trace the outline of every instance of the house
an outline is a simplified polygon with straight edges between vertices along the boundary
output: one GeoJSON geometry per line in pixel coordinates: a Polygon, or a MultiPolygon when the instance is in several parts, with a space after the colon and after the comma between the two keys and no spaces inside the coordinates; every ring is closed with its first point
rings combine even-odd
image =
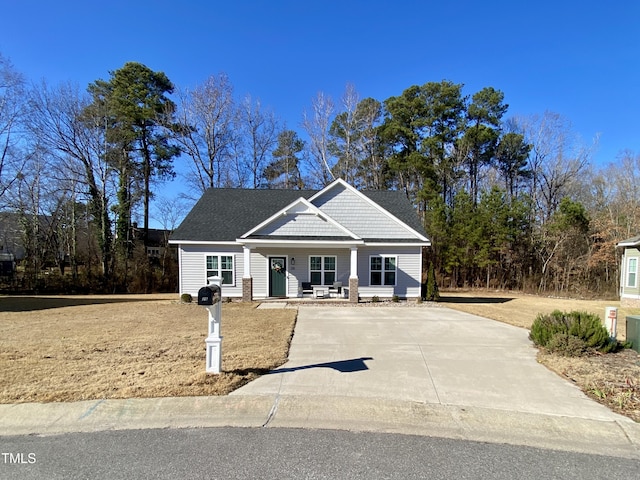
{"type": "Polygon", "coordinates": [[[624,249],[623,250],[620,272],[621,272],[620,283],[620,293],[621,305],[626,306],[640,307],[640,286],[638,278],[638,270],[640,255],[640,235],[618,243],[617,247],[624,249]]]}
{"type": "Polygon", "coordinates": [[[359,297],[400,298],[419,298],[422,273],[422,250],[430,243],[411,204],[403,193],[398,191],[359,191],[339,178],[322,190],[280,190],[208,189],[169,239],[169,243],[178,246],[180,294],[195,295],[211,276],[221,276],[223,296],[241,298],[246,301],[275,297],[328,296],[343,296],[356,303],[359,297]]]}

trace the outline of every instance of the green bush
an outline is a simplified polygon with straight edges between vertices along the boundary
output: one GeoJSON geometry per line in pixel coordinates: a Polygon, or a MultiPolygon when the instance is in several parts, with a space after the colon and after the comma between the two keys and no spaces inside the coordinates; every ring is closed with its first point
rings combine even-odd
{"type": "Polygon", "coordinates": [[[392,300],[392,302],[397,303],[400,301],[398,295],[393,295],[392,300]]]}
{"type": "Polygon", "coordinates": [[[377,303],[380,302],[380,298],[376,295],[372,297],[371,300],[373,303],[377,303]]]}
{"type": "Polygon", "coordinates": [[[551,352],[564,356],[574,357],[583,355],[587,350],[587,345],[581,338],[563,333],[556,333],[551,338],[545,347],[551,352]]]}
{"type": "Polygon", "coordinates": [[[566,313],[557,310],[547,315],[539,314],[532,325],[529,337],[535,345],[543,347],[560,354],[572,356],[583,354],[590,349],[595,349],[605,353],[612,351],[616,348],[616,342],[611,340],[606,329],[597,315],[577,311],[566,313]]]}
{"type": "Polygon", "coordinates": [[[193,299],[191,295],[187,293],[183,293],[180,298],[182,303],[192,303],[193,299]]]}

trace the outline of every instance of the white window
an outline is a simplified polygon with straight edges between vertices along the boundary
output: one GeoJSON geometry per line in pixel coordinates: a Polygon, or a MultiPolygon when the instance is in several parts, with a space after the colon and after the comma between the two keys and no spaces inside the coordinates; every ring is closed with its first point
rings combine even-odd
{"type": "Polygon", "coordinates": [[[393,256],[370,256],[370,280],[369,285],[373,286],[377,285],[396,286],[397,257],[393,256]]]}
{"type": "Polygon", "coordinates": [[[336,266],[337,264],[335,256],[309,256],[309,280],[312,285],[332,285],[336,280],[336,266]]]}
{"type": "Polygon", "coordinates": [[[206,258],[206,278],[213,276],[217,276],[222,278],[222,285],[234,285],[235,283],[234,279],[233,256],[217,255],[208,255],[206,258]]]}
{"type": "Polygon", "coordinates": [[[627,287],[637,288],[637,279],[638,257],[630,257],[627,261],[627,287]]]}

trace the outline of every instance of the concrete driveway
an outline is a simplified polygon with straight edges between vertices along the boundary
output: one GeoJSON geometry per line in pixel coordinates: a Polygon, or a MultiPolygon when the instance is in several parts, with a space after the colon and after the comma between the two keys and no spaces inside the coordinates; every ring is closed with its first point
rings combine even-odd
{"type": "Polygon", "coordinates": [[[98,430],[197,427],[291,427],[403,433],[563,450],[640,459],[640,425],[611,411],[586,397],[579,389],[535,362],[536,353],[525,330],[449,309],[423,305],[414,307],[300,307],[288,363],[227,396],[94,400],[68,403],[0,405],[0,435],[49,434],[98,430]]]}
{"type": "Polygon", "coordinates": [[[348,397],[397,400],[440,405],[477,407],[489,409],[610,421],[626,419],[585,396],[578,388],[536,362],[536,350],[528,339],[528,330],[445,308],[424,306],[408,307],[338,307],[300,306],[288,363],[231,394],[244,395],[348,397]]]}

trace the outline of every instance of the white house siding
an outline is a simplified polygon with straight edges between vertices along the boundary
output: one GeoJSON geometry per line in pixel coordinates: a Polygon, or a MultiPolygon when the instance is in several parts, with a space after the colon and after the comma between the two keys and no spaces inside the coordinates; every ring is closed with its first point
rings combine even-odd
{"type": "Polygon", "coordinates": [[[297,236],[325,236],[344,237],[346,232],[322,218],[315,215],[303,214],[295,215],[283,215],[254,233],[257,235],[274,235],[297,236]]]}
{"type": "Polygon", "coordinates": [[[195,297],[201,287],[206,285],[206,256],[211,255],[233,255],[234,279],[234,285],[225,285],[221,288],[223,297],[242,297],[242,278],[244,270],[243,261],[242,247],[230,245],[197,245],[179,244],[180,278],[180,294],[187,293],[195,297]]]}
{"type": "Polygon", "coordinates": [[[621,280],[620,284],[621,296],[621,300],[632,300],[625,302],[625,306],[635,306],[636,303],[640,303],[640,249],[632,247],[627,247],[624,251],[621,268],[621,280]],[[636,264],[637,268],[636,277],[636,282],[635,287],[627,285],[628,277],[628,258],[637,258],[636,264]]]}
{"type": "Polygon", "coordinates": [[[361,238],[376,238],[401,239],[416,237],[414,234],[386,215],[382,214],[380,210],[358,195],[345,187],[337,186],[330,189],[311,202],[322,211],[361,238]]]}
{"type": "Polygon", "coordinates": [[[256,248],[251,250],[251,272],[253,279],[253,298],[264,298],[268,297],[269,266],[267,258],[273,256],[282,256],[287,258],[287,297],[297,297],[301,282],[309,282],[309,256],[336,256],[336,281],[342,281],[344,286],[348,286],[348,281],[350,273],[350,250],[345,248],[290,248],[256,248]],[[295,259],[295,265],[291,265],[291,259],[295,259]]]}
{"type": "Polygon", "coordinates": [[[396,295],[401,298],[418,298],[420,294],[420,286],[422,278],[422,264],[421,247],[417,246],[378,247],[373,246],[358,248],[358,260],[359,296],[365,298],[376,296],[383,298],[388,298],[396,295]],[[396,287],[369,285],[370,255],[384,255],[397,257],[396,274],[396,287]]]}

